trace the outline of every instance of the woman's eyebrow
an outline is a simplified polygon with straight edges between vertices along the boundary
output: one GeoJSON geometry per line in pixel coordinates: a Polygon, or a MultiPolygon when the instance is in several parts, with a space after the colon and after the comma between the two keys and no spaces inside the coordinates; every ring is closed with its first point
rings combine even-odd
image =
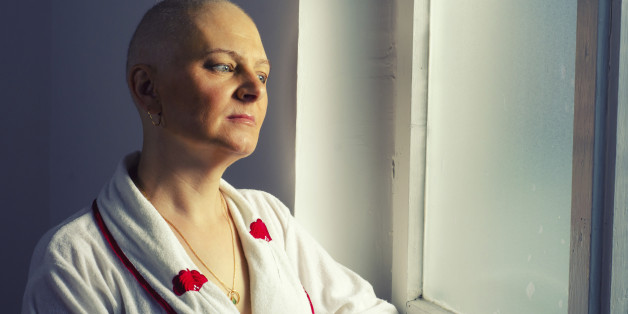
{"type": "Polygon", "coordinates": [[[241,57],[237,52],[230,50],[219,48],[215,48],[217,49],[212,49],[206,52],[206,56],[207,55],[218,53],[222,53],[227,54],[234,58],[241,58],[241,57]]]}
{"type": "MultiPolygon", "coordinates": [[[[242,56],[238,53],[232,50],[225,49],[219,48],[215,48],[217,49],[212,49],[206,52],[206,56],[207,55],[218,53],[222,53],[227,54],[233,58],[236,59],[242,59],[242,56]]],[[[268,59],[260,59],[254,64],[257,65],[266,65],[270,68],[271,67],[270,62],[268,59]]]]}
{"type": "Polygon", "coordinates": [[[268,66],[268,68],[271,68],[271,65],[269,60],[265,59],[262,59],[258,61],[257,60],[256,65],[260,65],[264,64],[268,66]]]}

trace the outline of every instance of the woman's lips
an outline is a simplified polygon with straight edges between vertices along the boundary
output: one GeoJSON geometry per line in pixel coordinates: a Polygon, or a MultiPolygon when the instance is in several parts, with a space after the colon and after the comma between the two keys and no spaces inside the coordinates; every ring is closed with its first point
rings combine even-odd
{"type": "Polygon", "coordinates": [[[228,116],[228,119],[233,122],[240,123],[242,123],[250,125],[255,125],[255,117],[247,114],[235,114],[228,116]]]}

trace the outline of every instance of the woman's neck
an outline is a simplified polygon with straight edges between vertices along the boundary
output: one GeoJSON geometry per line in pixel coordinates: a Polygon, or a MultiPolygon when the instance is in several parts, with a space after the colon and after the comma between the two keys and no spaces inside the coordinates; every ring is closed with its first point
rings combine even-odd
{"type": "Polygon", "coordinates": [[[196,152],[191,152],[185,148],[153,150],[150,145],[144,145],[138,164],[134,181],[138,187],[162,215],[172,221],[184,221],[188,224],[199,226],[210,224],[223,219],[224,211],[219,189],[221,177],[230,163],[223,158],[218,158],[219,154],[215,152],[207,152],[200,154],[196,152]]]}

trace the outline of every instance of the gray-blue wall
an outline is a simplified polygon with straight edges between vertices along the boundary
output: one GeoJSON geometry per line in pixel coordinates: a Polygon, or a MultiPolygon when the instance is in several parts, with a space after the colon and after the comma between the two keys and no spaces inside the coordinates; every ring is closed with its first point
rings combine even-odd
{"type": "MultiPolygon", "coordinates": [[[[3,45],[0,51],[2,110],[0,116],[0,171],[1,179],[0,202],[6,216],[0,220],[0,236],[3,240],[1,263],[4,282],[1,288],[3,311],[9,313],[19,312],[31,253],[37,241],[45,231],[79,209],[88,205],[111,174],[121,157],[141,147],[141,128],[125,83],[124,64],[127,44],[134,28],[144,12],[155,0],[94,2],[88,1],[12,0],[0,2],[0,39],[3,45]]],[[[240,161],[230,168],[224,177],[237,187],[263,189],[277,196],[291,208],[294,202],[294,147],[298,2],[277,0],[259,1],[237,1],[256,21],[273,67],[269,83],[269,108],[257,151],[250,157],[240,161]]]]}

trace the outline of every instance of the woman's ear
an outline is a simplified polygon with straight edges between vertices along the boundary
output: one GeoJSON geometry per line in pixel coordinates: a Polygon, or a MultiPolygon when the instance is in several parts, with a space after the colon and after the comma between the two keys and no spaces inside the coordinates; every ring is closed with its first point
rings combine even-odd
{"type": "Polygon", "coordinates": [[[156,89],[154,77],[154,72],[150,66],[141,64],[140,65],[136,65],[131,68],[128,74],[128,84],[133,98],[137,105],[144,111],[155,114],[161,112],[161,108],[156,89]]]}

